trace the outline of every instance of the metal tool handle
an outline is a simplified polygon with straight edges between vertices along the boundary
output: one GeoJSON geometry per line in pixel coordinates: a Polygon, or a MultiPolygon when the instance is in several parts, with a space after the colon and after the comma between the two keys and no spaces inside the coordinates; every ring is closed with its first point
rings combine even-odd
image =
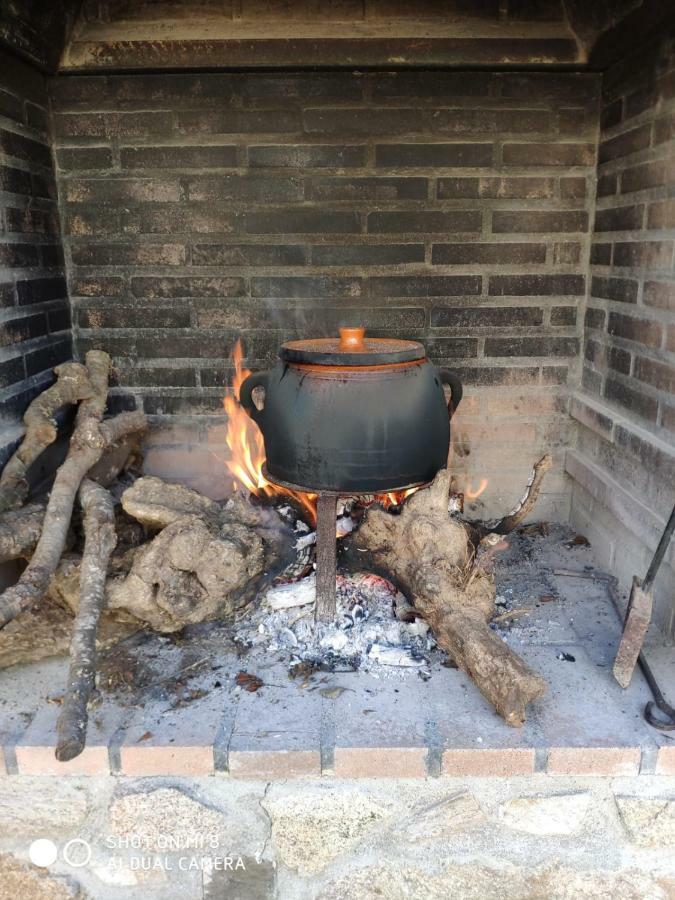
{"type": "Polygon", "coordinates": [[[269,371],[254,373],[248,376],[241,385],[239,393],[239,401],[244,409],[251,418],[260,426],[264,417],[264,406],[262,410],[258,409],[253,401],[252,392],[257,387],[261,387],[266,389],[269,374],[269,371]]]}
{"type": "Polygon", "coordinates": [[[440,368],[439,373],[442,382],[448,385],[451,389],[451,396],[448,405],[448,410],[449,416],[451,419],[463,396],[463,388],[460,380],[456,373],[446,368],[440,368]]]}
{"type": "Polygon", "coordinates": [[[642,583],[642,590],[649,591],[654,581],[675,529],[675,506],[674,506],[649,567],[646,576],[642,583]]]}

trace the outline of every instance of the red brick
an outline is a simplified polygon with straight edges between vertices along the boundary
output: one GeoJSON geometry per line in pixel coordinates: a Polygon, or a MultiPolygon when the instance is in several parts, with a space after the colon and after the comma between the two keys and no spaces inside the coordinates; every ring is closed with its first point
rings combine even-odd
{"type": "Polygon", "coordinates": [[[212,774],[214,769],[213,746],[198,746],[146,744],[145,745],[123,746],[120,751],[122,774],[132,776],[181,776],[192,777],[212,774]]]}
{"type": "Polygon", "coordinates": [[[334,773],[335,777],[356,778],[369,777],[422,778],[427,776],[426,763],[427,749],[423,747],[374,747],[360,748],[336,747],[334,753],[334,773]]]}
{"type": "Polygon", "coordinates": [[[552,748],[548,750],[547,773],[551,775],[621,776],[633,776],[639,773],[641,754],[640,747],[565,747],[563,748],[552,748]]]}
{"type": "Polygon", "coordinates": [[[17,745],[15,749],[19,775],[108,775],[110,771],[109,763],[108,750],[107,746],[87,746],[80,755],[68,762],[59,762],[55,756],[55,743],[45,746],[17,745]]]}
{"type": "Polygon", "coordinates": [[[443,775],[457,777],[494,777],[528,775],[534,773],[535,757],[535,751],[531,748],[511,748],[509,749],[457,749],[447,750],[443,753],[441,771],[443,775]]]}
{"type": "Polygon", "coordinates": [[[228,764],[229,774],[233,777],[244,779],[262,779],[267,780],[319,776],[321,772],[321,759],[319,750],[241,750],[229,752],[228,757],[228,764]]]}
{"type": "Polygon", "coordinates": [[[675,776],[675,746],[664,746],[659,748],[655,772],[658,775],[668,775],[675,776]]]}

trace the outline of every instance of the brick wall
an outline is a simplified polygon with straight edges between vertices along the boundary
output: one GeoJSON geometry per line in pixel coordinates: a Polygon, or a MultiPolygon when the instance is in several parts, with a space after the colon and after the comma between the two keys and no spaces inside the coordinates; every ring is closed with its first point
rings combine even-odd
{"type": "MultiPolygon", "coordinates": [[[[619,573],[626,585],[634,571],[643,575],[675,499],[675,198],[675,55],[672,37],[641,50],[604,74],[597,190],[588,303],[586,312],[582,396],[576,399],[571,411],[582,423],[577,450],[569,456],[568,469],[576,479],[572,519],[595,535],[596,549],[602,546],[607,563],[619,573]]],[[[671,569],[664,568],[660,581],[659,623],[672,631],[675,551],[669,557],[671,569]]]]}
{"type": "Polygon", "coordinates": [[[4,443],[17,433],[16,425],[29,402],[52,378],[51,367],[71,357],[70,315],[60,242],[55,183],[48,134],[47,96],[43,76],[36,70],[0,50],[0,424],[4,443]]]}
{"type": "MultiPolygon", "coordinates": [[[[436,362],[457,368],[469,387],[456,432],[455,464],[478,484],[481,478],[506,473],[485,496],[495,507],[516,499],[533,458],[549,446],[560,459],[567,435],[566,384],[580,353],[577,309],[584,296],[587,247],[596,146],[596,75],[434,73],[382,74],[324,73],[58,77],[50,82],[57,171],[77,352],[101,346],[114,355],[120,404],[135,402],[153,416],[219,415],[233,341],[241,334],[251,368],[270,366],[283,339],[334,332],[340,323],[362,323],[373,333],[421,339],[436,362]]],[[[200,486],[214,490],[212,449],[194,449],[188,469],[207,474],[200,486]]],[[[550,480],[551,514],[563,519],[567,513],[560,467],[550,480]]],[[[188,433],[196,444],[212,436],[222,451],[222,431],[203,431],[197,440],[193,424],[188,433]]],[[[165,474],[170,454],[165,446],[156,465],[165,474]]]]}

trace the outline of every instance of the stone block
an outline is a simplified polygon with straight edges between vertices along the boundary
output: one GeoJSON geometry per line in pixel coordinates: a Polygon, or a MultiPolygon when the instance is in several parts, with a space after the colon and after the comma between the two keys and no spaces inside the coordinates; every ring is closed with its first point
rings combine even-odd
{"type": "Polygon", "coordinates": [[[510,800],[500,806],[499,818],[509,828],[535,835],[570,835],[579,831],[583,824],[591,798],[588,793],[555,794],[551,796],[536,796],[522,797],[510,800]]]}
{"type": "Polygon", "coordinates": [[[389,822],[391,815],[389,805],[362,789],[335,790],[333,786],[326,784],[306,788],[301,792],[282,787],[273,787],[262,802],[272,822],[272,841],[279,859],[287,866],[303,876],[318,874],[333,861],[351,852],[353,848],[389,822]]]}
{"type": "Polygon", "coordinates": [[[631,842],[643,847],[672,847],[675,843],[675,801],[668,799],[658,798],[621,796],[616,796],[615,800],[621,821],[631,842]]]}
{"type": "Polygon", "coordinates": [[[10,854],[1,854],[0,859],[0,900],[13,900],[19,896],[24,900],[77,900],[82,894],[75,880],[62,877],[55,876],[29,865],[10,854]]]}

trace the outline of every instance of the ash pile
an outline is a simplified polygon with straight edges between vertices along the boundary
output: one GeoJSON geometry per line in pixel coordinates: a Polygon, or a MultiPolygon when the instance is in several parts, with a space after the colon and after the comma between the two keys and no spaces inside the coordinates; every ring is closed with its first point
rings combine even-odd
{"type": "Polygon", "coordinates": [[[262,650],[267,658],[274,652],[287,665],[291,673],[308,668],[336,672],[363,669],[378,677],[398,669],[418,669],[422,677],[429,677],[429,653],[436,646],[427,624],[418,619],[411,620],[411,607],[406,598],[385,579],[369,573],[358,573],[351,575],[339,575],[337,581],[337,617],[333,623],[315,622],[316,579],[312,573],[299,581],[270,588],[262,598],[256,610],[235,626],[233,639],[243,649],[253,651],[262,650]]]}

